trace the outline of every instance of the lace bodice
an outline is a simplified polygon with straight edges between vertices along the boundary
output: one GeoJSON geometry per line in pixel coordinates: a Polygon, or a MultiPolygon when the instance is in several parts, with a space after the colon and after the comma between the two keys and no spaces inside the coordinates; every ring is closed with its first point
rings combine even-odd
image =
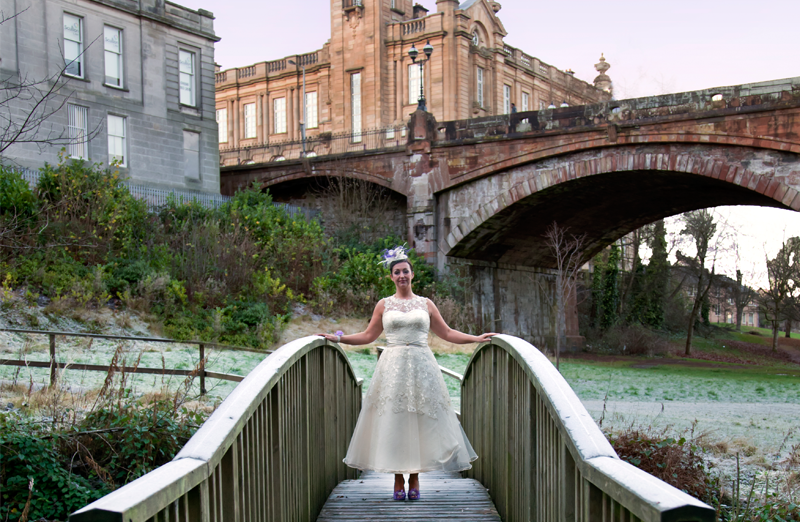
{"type": "Polygon", "coordinates": [[[428,310],[427,299],[423,297],[415,296],[410,299],[399,299],[393,296],[384,299],[383,327],[385,331],[388,346],[399,346],[403,345],[410,346],[427,346],[428,333],[430,326],[430,318],[428,310]]]}
{"type": "Polygon", "coordinates": [[[430,321],[427,298],[416,296],[411,299],[404,300],[391,297],[384,299],[383,325],[387,342],[387,346],[380,359],[372,381],[365,397],[365,406],[376,407],[380,416],[388,409],[395,413],[411,412],[436,418],[443,410],[451,407],[450,398],[436,361],[427,344],[430,321]]]}

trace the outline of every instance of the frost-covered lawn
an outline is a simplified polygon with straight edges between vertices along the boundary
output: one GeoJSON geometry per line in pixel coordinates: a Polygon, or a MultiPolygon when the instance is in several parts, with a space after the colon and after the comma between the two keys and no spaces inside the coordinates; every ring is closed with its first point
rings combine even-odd
{"type": "MultiPolygon", "coordinates": [[[[117,365],[153,368],[192,369],[199,363],[199,352],[196,345],[111,341],[95,339],[58,337],[56,353],[58,362],[77,364],[109,365],[117,349],[121,347],[122,358],[117,365]]],[[[49,345],[47,336],[13,334],[0,331],[0,358],[33,361],[49,361],[49,345]]],[[[205,349],[208,357],[207,371],[246,376],[268,354],[205,349]]],[[[146,374],[132,374],[127,377],[127,386],[135,393],[145,393],[167,387],[174,389],[183,384],[185,378],[178,376],[166,376],[146,374]]],[[[0,380],[22,384],[49,384],[49,369],[24,367],[0,366],[0,380]]],[[[95,389],[101,387],[106,377],[106,372],[74,370],[67,369],[61,372],[60,378],[64,384],[81,389],[95,389]]],[[[235,388],[236,382],[208,379],[206,384],[211,399],[223,399],[235,388]]],[[[193,382],[192,394],[199,394],[199,382],[193,382]]]]}

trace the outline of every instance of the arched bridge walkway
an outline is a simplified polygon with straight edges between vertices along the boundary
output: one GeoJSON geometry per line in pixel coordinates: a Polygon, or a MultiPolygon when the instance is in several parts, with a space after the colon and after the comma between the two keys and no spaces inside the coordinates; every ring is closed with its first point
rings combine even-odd
{"type": "Polygon", "coordinates": [[[189,441],[173,461],[71,515],[71,522],[221,522],[346,520],[489,520],[550,522],[643,521],[714,521],[714,509],[619,459],[570,387],[543,354],[522,339],[501,335],[474,351],[462,381],[462,424],[480,457],[465,477],[440,473],[421,475],[422,500],[402,503],[390,499],[392,478],[369,474],[360,478],[342,463],[361,405],[362,387],[342,349],[318,337],[301,338],[280,348],[254,369],[189,441]]]}

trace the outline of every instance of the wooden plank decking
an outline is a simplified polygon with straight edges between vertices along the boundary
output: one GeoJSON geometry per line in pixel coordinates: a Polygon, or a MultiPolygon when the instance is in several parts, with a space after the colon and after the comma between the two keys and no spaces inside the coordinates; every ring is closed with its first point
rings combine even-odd
{"type": "Polygon", "coordinates": [[[421,499],[416,501],[393,501],[392,496],[394,475],[369,472],[365,472],[359,479],[343,481],[334,489],[318,517],[318,522],[348,522],[378,520],[389,522],[398,521],[413,521],[418,522],[428,520],[445,521],[454,520],[485,521],[500,522],[500,517],[486,489],[478,481],[461,478],[460,473],[433,472],[420,475],[421,499]]]}

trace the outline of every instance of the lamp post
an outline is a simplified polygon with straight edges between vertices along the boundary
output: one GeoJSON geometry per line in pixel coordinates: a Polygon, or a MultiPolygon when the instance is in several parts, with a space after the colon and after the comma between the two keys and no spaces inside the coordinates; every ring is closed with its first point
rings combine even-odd
{"type": "MultiPolygon", "coordinates": [[[[302,72],[302,98],[303,116],[300,125],[302,145],[302,157],[305,157],[306,153],[306,131],[305,126],[307,119],[306,84],[305,63],[301,64],[302,72]]],[[[287,60],[289,64],[296,65],[295,61],[291,60],[287,60]]],[[[298,61],[303,61],[299,59],[298,61]]]]}
{"type": "Polygon", "coordinates": [[[427,112],[425,96],[424,95],[424,78],[423,74],[424,70],[423,68],[425,63],[430,59],[433,51],[433,47],[428,39],[426,44],[423,48],[423,52],[427,58],[421,59],[417,62],[419,52],[413,44],[408,53],[410,58],[412,59],[412,63],[419,63],[420,73],[419,72],[420,90],[420,94],[418,102],[418,109],[427,112]]]}

